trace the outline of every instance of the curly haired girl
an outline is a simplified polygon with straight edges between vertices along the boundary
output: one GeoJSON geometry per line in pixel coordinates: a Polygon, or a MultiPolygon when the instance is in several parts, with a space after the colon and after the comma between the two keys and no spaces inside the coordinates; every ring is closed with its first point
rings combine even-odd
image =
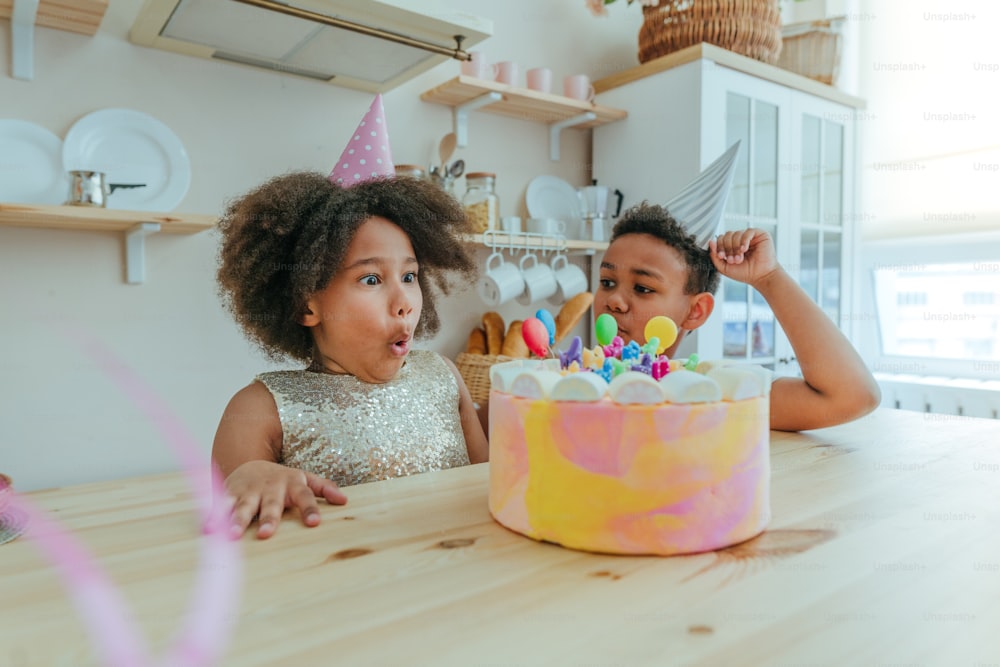
{"type": "Polygon", "coordinates": [[[403,177],[379,177],[344,187],[317,173],[300,172],[274,178],[230,204],[219,225],[222,236],[218,277],[222,299],[246,334],[273,358],[299,359],[307,366],[302,370],[263,373],[233,397],[224,412],[214,440],[213,457],[226,477],[227,492],[234,498],[233,533],[240,536],[258,515],[258,539],[273,535],[286,508],[298,508],[307,527],[319,524],[318,496],[336,505],[347,501],[338,487],[486,461],[488,446],[468,390],[453,363],[435,352],[410,349],[414,339],[434,334],[440,326],[434,297],[451,292],[450,272],[468,280],[476,267],[457,237],[467,226],[460,204],[429,182],[403,177]]]}

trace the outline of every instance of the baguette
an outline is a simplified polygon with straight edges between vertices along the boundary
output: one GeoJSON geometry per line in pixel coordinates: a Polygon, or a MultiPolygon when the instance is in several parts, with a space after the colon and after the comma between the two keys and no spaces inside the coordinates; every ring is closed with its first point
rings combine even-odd
{"type": "Polygon", "coordinates": [[[487,354],[492,355],[500,354],[503,342],[505,331],[505,326],[503,318],[497,312],[491,311],[483,314],[482,322],[485,332],[487,344],[487,354]]]}
{"type": "Polygon", "coordinates": [[[524,339],[522,333],[522,320],[514,320],[509,326],[502,345],[501,351],[501,355],[517,358],[529,358],[530,352],[524,339]]]}
{"type": "Polygon", "coordinates": [[[476,327],[471,331],[469,335],[465,352],[472,354],[476,354],[485,355],[487,352],[487,344],[486,333],[482,328],[476,327]]]}
{"type": "Polygon", "coordinates": [[[565,302],[555,318],[556,328],[555,341],[559,342],[574,328],[591,306],[593,301],[593,294],[589,292],[581,292],[565,302]]]}

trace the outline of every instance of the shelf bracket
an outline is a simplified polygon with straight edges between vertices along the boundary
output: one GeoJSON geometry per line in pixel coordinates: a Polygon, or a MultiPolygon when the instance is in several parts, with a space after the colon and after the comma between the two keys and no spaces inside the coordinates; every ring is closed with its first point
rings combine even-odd
{"type": "Polygon", "coordinates": [[[560,130],[570,127],[595,120],[597,116],[594,112],[588,111],[578,115],[552,124],[549,129],[550,135],[549,139],[550,151],[550,161],[558,161],[560,158],[560,130]]]}
{"type": "Polygon", "coordinates": [[[468,143],[468,116],[470,111],[474,110],[486,105],[500,101],[502,97],[501,93],[495,91],[491,91],[454,107],[454,130],[456,137],[456,146],[460,148],[466,147],[468,143]]]}
{"type": "Polygon", "coordinates": [[[145,237],[161,230],[160,223],[142,222],[134,226],[125,233],[126,253],[126,268],[127,284],[140,284],[144,282],[146,277],[145,262],[145,237]]]}
{"type": "Polygon", "coordinates": [[[33,78],[34,29],[39,0],[13,0],[13,7],[10,19],[12,77],[30,82],[33,78]]]}

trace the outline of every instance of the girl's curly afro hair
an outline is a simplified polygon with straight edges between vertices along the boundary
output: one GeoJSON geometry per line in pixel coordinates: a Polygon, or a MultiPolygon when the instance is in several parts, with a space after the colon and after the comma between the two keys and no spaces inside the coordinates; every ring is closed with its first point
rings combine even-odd
{"type": "Polygon", "coordinates": [[[704,292],[715,293],[720,283],[720,275],[711,260],[709,252],[698,245],[694,236],[686,232],[664,206],[650,204],[645,201],[630,208],[622,214],[612,231],[611,242],[622,236],[630,234],[647,234],[659,239],[680,253],[688,269],[688,276],[683,293],[691,295],[704,292]]]}
{"type": "Polygon", "coordinates": [[[380,216],[398,225],[410,237],[420,268],[417,279],[423,294],[423,308],[414,336],[432,336],[441,326],[435,303],[436,292],[450,293],[454,285],[447,274],[454,271],[468,283],[475,273],[475,264],[457,235],[469,230],[462,206],[453,197],[431,183],[407,177],[378,178],[345,188],[332,183],[321,173],[297,172],[276,177],[229,204],[218,226],[222,236],[217,275],[221,300],[247,335],[273,359],[291,358],[310,362],[314,353],[311,331],[299,323],[309,297],[326,286],[336,272],[357,229],[369,218],[380,216]]]}

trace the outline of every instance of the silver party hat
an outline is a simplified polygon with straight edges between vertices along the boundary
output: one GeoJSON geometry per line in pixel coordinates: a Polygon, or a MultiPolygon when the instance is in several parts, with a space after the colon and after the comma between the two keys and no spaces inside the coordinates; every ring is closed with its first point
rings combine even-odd
{"type": "Polygon", "coordinates": [[[740,144],[738,140],[667,203],[665,207],[687,232],[694,235],[699,246],[707,249],[709,241],[719,233],[725,208],[734,174],[740,144]]]}

